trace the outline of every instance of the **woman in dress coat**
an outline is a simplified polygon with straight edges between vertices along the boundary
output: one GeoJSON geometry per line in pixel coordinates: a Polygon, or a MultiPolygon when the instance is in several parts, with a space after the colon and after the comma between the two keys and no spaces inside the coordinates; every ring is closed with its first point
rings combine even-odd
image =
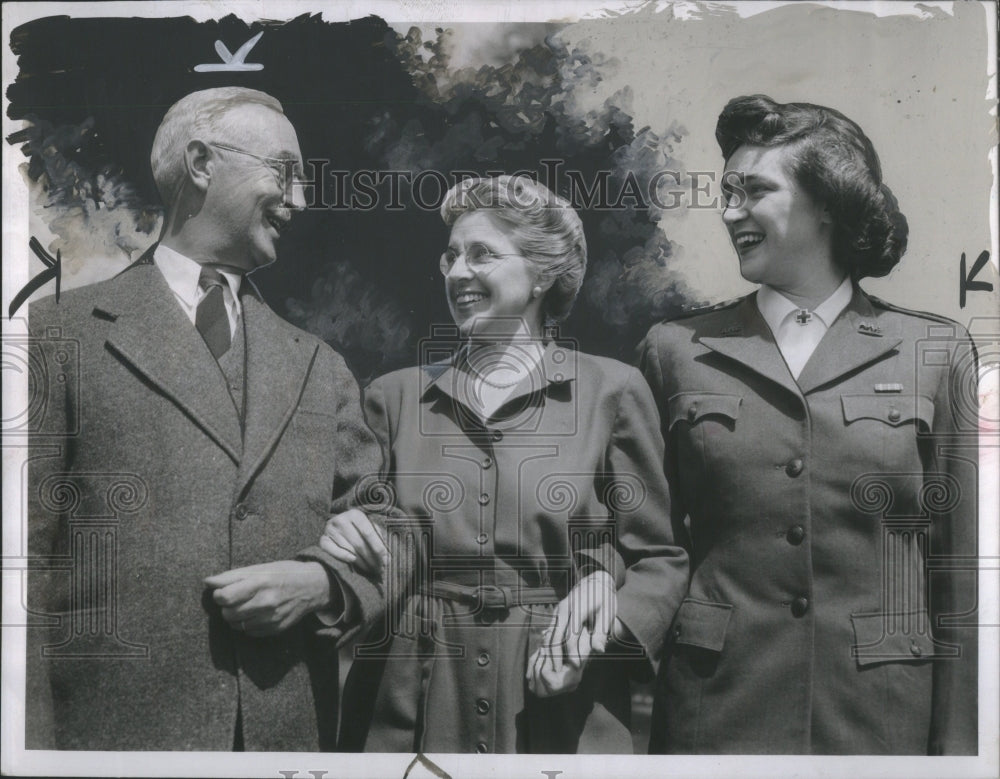
{"type": "MultiPolygon", "coordinates": [[[[449,192],[440,211],[452,234],[439,263],[456,328],[454,343],[431,342],[425,364],[380,377],[365,392],[366,419],[384,445],[395,520],[386,528],[391,559],[387,579],[389,614],[381,635],[358,647],[345,691],[341,749],[348,751],[463,752],[631,752],[629,675],[654,664],[688,580],[687,554],[673,542],[661,436],[655,424],[656,405],[640,372],[619,362],[574,351],[571,343],[548,337],[546,326],[567,316],[585,275],[586,251],[582,223],[567,202],[526,177],[466,180],[449,192]]],[[[322,545],[341,560],[377,567],[381,541],[362,514],[350,512],[330,520],[322,545]]]]}
{"type": "Polygon", "coordinates": [[[657,685],[651,743],[653,752],[975,754],[977,746],[976,625],[976,522],[976,364],[973,346],[961,325],[937,316],[905,310],[869,296],[857,284],[862,277],[886,275],[906,249],[907,225],[882,177],[873,145],[856,124],[834,110],[810,104],[780,104],[760,95],[731,100],[715,130],[726,162],[724,218],[745,278],[762,286],[745,298],[652,328],[641,348],[641,365],[660,406],[674,515],[688,526],[693,581],[673,623],[657,685]]]}

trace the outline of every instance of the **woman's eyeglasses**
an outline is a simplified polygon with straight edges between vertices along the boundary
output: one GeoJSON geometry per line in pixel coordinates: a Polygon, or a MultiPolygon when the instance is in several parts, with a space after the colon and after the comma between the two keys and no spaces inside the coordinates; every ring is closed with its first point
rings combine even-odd
{"type": "Polygon", "coordinates": [[[243,155],[253,158],[267,166],[275,175],[287,201],[291,202],[293,187],[298,179],[299,163],[295,158],[273,158],[261,156],[239,148],[209,141],[209,145],[219,149],[243,155]]]}
{"type": "Polygon", "coordinates": [[[489,273],[499,262],[508,257],[519,257],[519,254],[503,254],[495,252],[483,244],[473,243],[468,246],[464,253],[449,249],[442,254],[439,261],[439,268],[441,273],[447,277],[458,258],[464,254],[466,264],[473,273],[480,274],[489,273]]]}

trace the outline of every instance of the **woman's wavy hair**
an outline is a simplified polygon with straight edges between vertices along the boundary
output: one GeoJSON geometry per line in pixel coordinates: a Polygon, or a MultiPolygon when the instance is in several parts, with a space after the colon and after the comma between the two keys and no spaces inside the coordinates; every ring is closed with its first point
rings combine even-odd
{"type": "Polygon", "coordinates": [[[543,282],[553,281],[542,304],[547,325],[558,322],[568,316],[583,282],[587,261],[587,250],[583,227],[580,218],[569,202],[527,176],[505,176],[464,179],[449,190],[442,203],[440,213],[446,225],[451,226],[462,214],[477,210],[487,211],[502,225],[510,229],[510,237],[543,282]]]}
{"type": "Polygon", "coordinates": [[[883,183],[879,159],[870,140],[858,125],[836,110],[807,103],[779,104],[763,94],[732,99],[720,114],[716,128],[716,138],[726,161],[741,146],[788,146],[790,172],[802,188],[830,211],[834,225],[833,248],[835,260],[849,271],[853,279],[886,276],[899,261],[907,246],[908,225],[890,189],[883,183]]]}

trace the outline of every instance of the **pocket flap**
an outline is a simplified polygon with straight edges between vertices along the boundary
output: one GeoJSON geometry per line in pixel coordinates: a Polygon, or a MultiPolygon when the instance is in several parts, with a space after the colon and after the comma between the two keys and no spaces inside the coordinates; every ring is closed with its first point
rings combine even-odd
{"type": "Polygon", "coordinates": [[[922,395],[913,396],[891,395],[844,395],[841,397],[845,423],[849,424],[860,419],[871,419],[880,421],[893,426],[898,426],[917,421],[924,430],[930,432],[932,427],[934,409],[932,399],[922,395]]]}
{"type": "Polygon", "coordinates": [[[733,609],[732,605],[685,598],[678,611],[674,621],[672,635],[674,643],[695,646],[718,652],[723,649],[728,623],[733,609]]]}
{"type": "Polygon", "coordinates": [[[687,392],[675,395],[670,398],[668,403],[669,423],[669,430],[678,420],[684,420],[693,423],[708,415],[719,415],[732,420],[738,420],[742,397],[737,395],[697,392],[687,392]]]}
{"type": "Polygon", "coordinates": [[[855,642],[851,649],[852,655],[862,667],[877,663],[927,660],[935,655],[935,643],[929,632],[929,618],[925,611],[905,614],[895,614],[875,613],[850,615],[854,630],[855,642]]]}

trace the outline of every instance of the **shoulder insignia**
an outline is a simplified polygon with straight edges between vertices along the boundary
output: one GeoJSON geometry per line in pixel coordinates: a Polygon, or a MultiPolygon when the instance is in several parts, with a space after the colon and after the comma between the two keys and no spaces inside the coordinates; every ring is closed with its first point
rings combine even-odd
{"type": "Polygon", "coordinates": [[[894,312],[916,317],[930,320],[938,323],[950,325],[957,325],[955,321],[945,316],[929,312],[908,309],[888,302],[870,294],[864,293],[871,303],[876,306],[894,312]]]}
{"type": "Polygon", "coordinates": [[[727,309],[734,307],[744,300],[745,296],[715,304],[683,311],[665,318],[662,322],[671,322],[727,309]]]}

